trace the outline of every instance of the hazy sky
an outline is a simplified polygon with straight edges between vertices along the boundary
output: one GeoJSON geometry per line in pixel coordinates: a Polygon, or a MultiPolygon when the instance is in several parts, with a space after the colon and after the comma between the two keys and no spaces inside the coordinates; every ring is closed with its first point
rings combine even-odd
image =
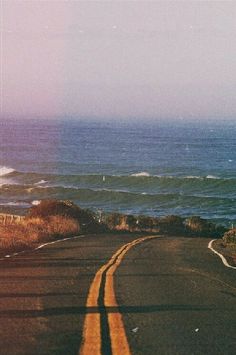
{"type": "Polygon", "coordinates": [[[223,119],[236,117],[236,1],[125,1],[112,1],[1,0],[1,116],[26,117],[40,116],[45,117],[67,116],[110,118],[151,118],[155,119],[178,118],[206,119],[211,118],[223,119]]]}

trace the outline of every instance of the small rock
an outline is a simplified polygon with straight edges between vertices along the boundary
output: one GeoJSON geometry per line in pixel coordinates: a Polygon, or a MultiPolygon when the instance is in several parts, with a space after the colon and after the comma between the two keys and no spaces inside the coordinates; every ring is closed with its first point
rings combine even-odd
{"type": "Polygon", "coordinates": [[[135,327],[137,328],[133,328],[132,331],[133,333],[137,333],[139,328],[140,327],[135,327]]]}

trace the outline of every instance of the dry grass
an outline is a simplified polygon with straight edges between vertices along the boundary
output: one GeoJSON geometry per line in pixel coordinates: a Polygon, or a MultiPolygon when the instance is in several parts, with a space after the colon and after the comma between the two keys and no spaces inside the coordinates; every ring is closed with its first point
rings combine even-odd
{"type": "Polygon", "coordinates": [[[35,243],[46,241],[54,240],[63,237],[68,237],[77,234],[80,230],[79,223],[75,219],[61,216],[51,216],[47,218],[39,218],[29,217],[22,221],[18,223],[14,223],[6,226],[0,225],[0,250],[8,251],[19,250],[30,248],[32,248],[35,243]]]}

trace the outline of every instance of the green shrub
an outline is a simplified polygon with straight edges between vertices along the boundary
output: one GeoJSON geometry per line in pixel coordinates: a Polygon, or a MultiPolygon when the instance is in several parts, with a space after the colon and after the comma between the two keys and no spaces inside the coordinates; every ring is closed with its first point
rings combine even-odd
{"type": "Polygon", "coordinates": [[[137,218],[135,216],[131,215],[127,215],[126,218],[126,223],[128,226],[130,230],[131,230],[137,227],[137,218]]]}
{"type": "Polygon", "coordinates": [[[154,225],[154,218],[146,216],[138,216],[137,220],[138,222],[137,224],[140,229],[143,230],[147,229],[148,230],[153,229],[154,225]]]}
{"type": "Polygon", "coordinates": [[[127,216],[122,214],[116,213],[109,213],[103,216],[103,221],[109,230],[118,230],[126,228],[126,220],[127,216]]]}
{"type": "Polygon", "coordinates": [[[170,215],[168,216],[167,216],[160,218],[159,225],[160,223],[160,231],[163,233],[173,233],[175,234],[184,233],[185,229],[184,224],[184,219],[178,216],[174,215],[170,215]]]}
{"type": "Polygon", "coordinates": [[[186,230],[188,232],[194,234],[192,235],[211,237],[222,237],[223,234],[226,230],[226,228],[222,226],[218,226],[214,224],[207,220],[200,218],[202,217],[197,216],[193,216],[185,220],[186,230]]]}
{"type": "Polygon", "coordinates": [[[223,241],[227,244],[235,244],[236,246],[236,228],[235,228],[233,229],[232,229],[226,232],[223,237],[223,241]]]}

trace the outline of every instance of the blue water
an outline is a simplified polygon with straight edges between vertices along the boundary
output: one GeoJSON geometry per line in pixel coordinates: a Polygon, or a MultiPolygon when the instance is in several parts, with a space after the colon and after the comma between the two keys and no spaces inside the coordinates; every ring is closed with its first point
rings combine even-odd
{"type": "Polygon", "coordinates": [[[216,222],[230,225],[236,222],[236,123],[185,123],[181,122],[153,123],[134,123],[77,121],[68,119],[63,121],[40,120],[4,121],[0,122],[0,210],[12,209],[22,211],[28,208],[41,199],[50,198],[69,199],[83,207],[90,208],[96,211],[110,211],[157,216],[169,214],[175,214],[183,216],[198,215],[216,222]]]}

